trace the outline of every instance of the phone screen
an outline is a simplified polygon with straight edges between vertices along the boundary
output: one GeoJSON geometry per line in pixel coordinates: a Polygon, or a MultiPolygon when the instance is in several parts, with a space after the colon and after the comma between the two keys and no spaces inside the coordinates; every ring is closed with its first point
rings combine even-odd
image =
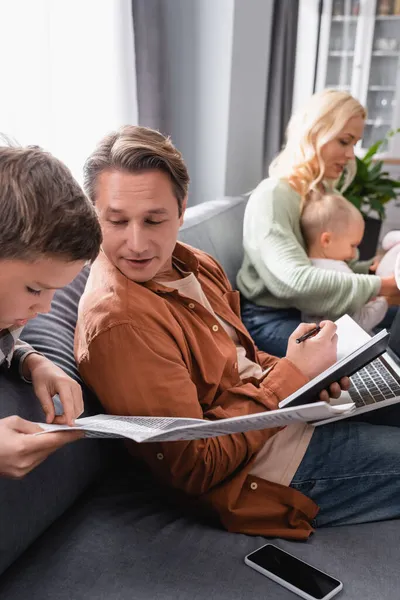
{"type": "Polygon", "coordinates": [[[339,581],[272,545],[267,545],[248,555],[248,559],[262,568],[270,572],[304,592],[317,599],[322,599],[340,585],[339,581]]]}

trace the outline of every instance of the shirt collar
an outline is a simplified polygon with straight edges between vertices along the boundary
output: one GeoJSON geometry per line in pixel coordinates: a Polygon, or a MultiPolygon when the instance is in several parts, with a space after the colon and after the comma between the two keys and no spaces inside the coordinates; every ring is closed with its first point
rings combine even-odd
{"type": "MultiPolygon", "coordinates": [[[[199,270],[199,262],[191,247],[180,242],[177,242],[172,255],[173,261],[177,263],[180,269],[189,273],[193,273],[197,278],[199,270]]],[[[178,294],[175,289],[165,286],[160,282],[158,282],[153,279],[146,282],[140,283],[135,282],[125,277],[109,259],[103,252],[99,255],[99,259],[109,272],[118,273],[118,277],[123,277],[135,285],[140,285],[152,291],[159,293],[178,294]]]]}
{"type": "MultiPolygon", "coordinates": [[[[199,269],[199,262],[193,250],[188,246],[179,242],[177,242],[172,255],[173,261],[177,263],[180,269],[189,273],[193,273],[197,278],[199,269]]],[[[176,294],[176,290],[172,288],[165,286],[160,282],[153,280],[141,284],[145,287],[155,292],[162,293],[176,294]]]]}

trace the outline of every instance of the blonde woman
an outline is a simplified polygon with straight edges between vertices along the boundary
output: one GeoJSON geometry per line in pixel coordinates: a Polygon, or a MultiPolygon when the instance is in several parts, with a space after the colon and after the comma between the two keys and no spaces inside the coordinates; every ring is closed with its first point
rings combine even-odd
{"type": "Polygon", "coordinates": [[[353,179],[355,171],[354,147],[362,137],[367,112],[358,101],[346,92],[328,89],[312,96],[305,107],[292,116],[288,126],[286,146],[269,167],[269,177],[261,182],[251,195],[246,209],[244,221],[244,260],[236,280],[242,296],[242,319],[259,348],[280,357],[285,356],[288,338],[301,321],[301,311],[334,319],[344,314],[356,312],[372,298],[380,295],[393,298],[393,303],[397,303],[399,294],[394,277],[380,277],[369,273],[372,261],[350,263],[353,274],[323,270],[313,266],[306,252],[300,226],[301,212],[312,191],[330,192],[342,173],[346,173],[346,186],[353,179]]]}

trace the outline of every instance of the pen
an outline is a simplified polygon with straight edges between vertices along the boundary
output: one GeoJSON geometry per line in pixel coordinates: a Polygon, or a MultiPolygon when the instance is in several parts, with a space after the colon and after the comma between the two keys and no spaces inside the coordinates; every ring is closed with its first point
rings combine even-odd
{"type": "Polygon", "coordinates": [[[297,344],[302,342],[315,335],[321,330],[321,326],[317,326],[311,330],[303,335],[296,339],[296,342],[297,344]]]}

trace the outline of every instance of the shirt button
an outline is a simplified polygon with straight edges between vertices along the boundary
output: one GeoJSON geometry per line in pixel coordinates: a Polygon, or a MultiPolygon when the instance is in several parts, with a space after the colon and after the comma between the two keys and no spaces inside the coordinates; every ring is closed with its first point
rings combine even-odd
{"type": "Polygon", "coordinates": [[[164,455],[161,453],[157,453],[157,458],[158,460],[162,460],[164,459],[164,455]]]}
{"type": "Polygon", "coordinates": [[[215,332],[217,332],[219,329],[218,325],[213,325],[212,330],[215,332]]]}
{"type": "Polygon", "coordinates": [[[252,490],[256,490],[258,488],[258,484],[256,482],[252,482],[250,485],[250,487],[252,490]]]}
{"type": "Polygon", "coordinates": [[[195,304],[193,303],[189,303],[189,305],[188,305],[190,309],[194,309],[195,308],[195,304]]]}

